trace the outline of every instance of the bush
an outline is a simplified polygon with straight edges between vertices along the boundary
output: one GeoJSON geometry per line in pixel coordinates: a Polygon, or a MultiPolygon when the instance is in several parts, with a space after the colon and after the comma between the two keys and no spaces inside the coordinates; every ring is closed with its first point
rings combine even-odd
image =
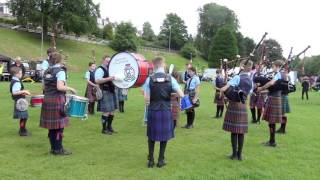
{"type": "Polygon", "coordinates": [[[126,23],[124,22],[122,23],[121,23],[116,27],[114,39],[111,43],[111,47],[115,50],[119,52],[124,51],[137,51],[138,43],[138,39],[136,34],[137,32],[136,28],[130,23],[126,23]]]}
{"type": "Polygon", "coordinates": [[[16,19],[1,18],[0,18],[0,23],[9,24],[13,25],[17,25],[18,24],[16,19]]]}
{"type": "Polygon", "coordinates": [[[192,58],[196,57],[197,53],[195,46],[191,43],[187,43],[182,47],[181,51],[181,55],[186,58],[189,59],[191,59],[191,55],[192,53],[192,58]]]}

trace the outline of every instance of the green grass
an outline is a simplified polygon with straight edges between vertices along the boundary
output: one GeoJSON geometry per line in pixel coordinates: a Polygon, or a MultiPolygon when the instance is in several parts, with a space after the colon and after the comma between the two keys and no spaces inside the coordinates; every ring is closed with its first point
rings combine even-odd
{"type": "MultiPolygon", "coordinates": [[[[227,160],[226,156],[231,152],[230,135],[222,130],[223,119],[218,120],[211,118],[215,113],[215,106],[213,102],[213,89],[210,84],[204,83],[201,88],[201,107],[196,110],[196,117],[195,128],[190,130],[180,128],[176,129],[176,137],[170,141],[167,147],[166,158],[168,164],[162,169],[155,168],[151,169],[146,168],[147,148],[146,128],[142,124],[142,119],[144,108],[143,98],[138,89],[130,89],[129,98],[125,106],[126,114],[115,114],[114,127],[119,133],[111,136],[101,135],[100,130],[100,113],[89,117],[87,121],[71,118],[71,126],[65,129],[64,146],[72,150],[74,155],[66,157],[57,157],[49,154],[49,142],[47,138],[47,130],[39,127],[40,108],[29,108],[30,117],[27,126],[33,136],[24,138],[18,136],[18,121],[12,120],[13,102],[10,96],[8,83],[0,82],[0,179],[122,179],[233,179],[319,179],[320,171],[320,151],[319,116],[320,94],[315,92],[310,93],[311,100],[307,101],[300,101],[300,89],[295,93],[290,95],[290,104],[293,111],[289,116],[287,131],[287,135],[277,135],[278,148],[266,148],[260,144],[268,139],[268,128],[265,122],[260,125],[249,124],[249,132],[246,136],[244,150],[244,162],[227,160]]],[[[35,37],[23,35],[19,40],[19,33],[0,29],[1,50],[14,55],[23,55],[27,57],[33,57],[33,53],[29,49],[36,53],[38,47],[35,37]],[[3,43],[10,34],[18,40],[17,44],[3,43]],[[5,31],[7,37],[1,35],[5,31]]],[[[92,45],[63,41],[60,45],[67,48],[68,43],[73,45],[72,49],[68,50],[72,56],[72,65],[78,66],[86,64],[84,54],[90,55],[92,45]],[[79,64],[74,62],[78,59],[73,57],[79,57],[79,64]],[[80,49],[83,56],[77,54],[80,49]]],[[[84,95],[85,82],[82,78],[82,71],[73,71],[67,83],[78,90],[80,95],[84,95]]],[[[24,84],[34,94],[40,94],[40,84],[24,84]]],[[[97,46],[100,54],[112,51],[106,47],[97,46]]],[[[186,121],[185,113],[181,113],[179,126],[184,125],[186,121]]],[[[157,143],[156,150],[157,155],[159,147],[157,143]]]]}
{"type": "MultiPolygon", "coordinates": [[[[40,35],[37,35],[24,32],[19,32],[0,28],[0,54],[4,54],[13,58],[20,55],[23,59],[41,59],[41,42],[40,35]]],[[[97,62],[99,62],[103,55],[107,54],[111,55],[115,53],[112,49],[107,46],[84,43],[73,41],[58,39],[57,42],[57,46],[58,50],[63,50],[64,54],[68,55],[68,65],[70,70],[74,72],[83,72],[87,67],[89,61],[91,61],[92,49],[95,49],[96,53],[97,62]]],[[[183,70],[185,64],[189,61],[178,54],[172,53],[157,53],[147,52],[143,51],[142,54],[149,60],[153,59],[156,55],[160,55],[165,57],[168,64],[174,64],[179,70],[183,70]]],[[[195,65],[200,68],[207,67],[207,62],[202,59],[202,58],[198,57],[193,60],[195,65]]],[[[42,51],[43,58],[46,58],[46,50],[50,45],[50,41],[45,41],[44,44],[43,53],[42,51]]]]}

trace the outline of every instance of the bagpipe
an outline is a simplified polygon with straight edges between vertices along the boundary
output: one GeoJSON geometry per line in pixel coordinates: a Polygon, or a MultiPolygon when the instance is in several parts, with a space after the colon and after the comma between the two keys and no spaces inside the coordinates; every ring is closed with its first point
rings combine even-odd
{"type": "MultiPolygon", "coordinates": [[[[270,93],[272,93],[278,91],[282,91],[283,94],[286,94],[291,93],[296,91],[296,86],[291,82],[287,79],[280,79],[276,81],[274,85],[269,87],[268,89],[270,93]]],[[[260,85],[258,86],[261,87],[263,86],[272,80],[275,74],[273,73],[265,73],[265,74],[258,72],[253,77],[253,82],[260,85]]],[[[293,48],[291,46],[291,49],[289,55],[284,64],[280,67],[280,71],[283,73],[288,74],[286,73],[290,71],[290,64],[293,58],[297,58],[298,57],[302,54],[306,52],[310,47],[309,45],[308,47],[298,54],[294,56],[292,56],[292,52],[293,48]]],[[[259,65],[260,67],[263,63],[265,66],[266,67],[271,67],[271,62],[267,60],[263,60],[265,58],[262,58],[262,64],[261,62],[259,65]]]]}
{"type": "MultiPolygon", "coordinates": [[[[221,60],[221,65],[225,75],[225,84],[228,79],[228,75],[227,70],[228,69],[227,65],[230,63],[235,61],[234,65],[232,69],[232,73],[231,76],[235,75],[235,73],[234,71],[237,63],[243,60],[245,60],[244,66],[245,64],[246,66],[248,62],[253,59],[255,53],[258,48],[259,48],[263,41],[266,37],[268,33],[266,31],[257,45],[256,45],[248,57],[242,58],[239,57],[241,56],[237,56],[237,59],[229,62],[228,61],[227,59],[221,60]]],[[[245,101],[247,98],[248,93],[242,90],[237,87],[229,86],[229,87],[224,93],[225,96],[231,101],[245,103],[245,101]]],[[[238,75],[241,73],[242,69],[239,69],[239,72],[236,74],[238,75]]]]}

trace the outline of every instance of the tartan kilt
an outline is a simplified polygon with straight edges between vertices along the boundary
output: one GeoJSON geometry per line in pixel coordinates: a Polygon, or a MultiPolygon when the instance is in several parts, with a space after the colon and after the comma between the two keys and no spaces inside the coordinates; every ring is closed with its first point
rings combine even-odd
{"type": "Polygon", "coordinates": [[[243,103],[230,101],[229,102],[224,120],[223,126],[223,130],[233,133],[242,134],[244,134],[248,132],[248,116],[246,108],[246,104],[241,104],[243,103]]]}
{"type": "Polygon", "coordinates": [[[177,121],[179,119],[180,109],[180,99],[178,95],[174,94],[172,95],[171,96],[171,105],[172,119],[177,121]]]}
{"type": "Polygon", "coordinates": [[[67,115],[67,113],[65,109],[66,96],[64,95],[45,95],[44,97],[44,101],[42,105],[41,111],[40,122],[40,127],[48,129],[57,129],[64,128],[69,125],[69,119],[67,115]]]}
{"type": "Polygon", "coordinates": [[[257,105],[258,96],[254,93],[253,92],[250,96],[249,104],[250,108],[255,108],[257,105]]]}
{"type": "Polygon", "coordinates": [[[282,112],[281,97],[268,96],[267,102],[266,103],[264,112],[263,117],[262,119],[267,121],[270,124],[281,123],[282,121],[282,112]]]}
{"type": "Polygon", "coordinates": [[[93,86],[89,84],[87,84],[86,93],[85,92],[85,97],[88,98],[89,102],[92,103],[90,102],[94,102],[96,101],[96,97],[95,93],[94,86],[93,86]]]}
{"type": "Polygon", "coordinates": [[[256,106],[259,110],[260,109],[264,108],[265,104],[265,101],[266,95],[262,93],[259,93],[256,104],[256,106]]]}
{"type": "Polygon", "coordinates": [[[215,103],[219,106],[224,106],[225,101],[224,100],[224,93],[220,99],[220,91],[218,91],[216,90],[215,94],[214,103],[215,103]]]}
{"type": "Polygon", "coordinates": [[[24,111],[20,111],[16,109],[16,100],[14,104],[13,119],[28,119],[29,114],[28,116],[28,110],[24,111]]]}
{"type": "Polygon", "coordinates": [[[282,110],[282,114],[284,115],[286,113],[290,113],[291,112],[289,103],[288,96],[287,95],[283,95],[282,97],[281,95],[282,110]]]}
{"type": "Polygon", "coordinates": [[[147,135],[150,140],[155,141],[167,141],[173,138],[174,136],[173,126],[173,122],[172,117],[171,110],[148,110],[148,114],[147,131],[147,135]]]}
{"type": "Polygon", "coordinates": [[[97,111],[102,112],[112,112],[118,109],[118,102],[116,93],[104,90],[102,90],[102,92],[103,96],[101,100],[98,101],[98,104],[97,111]]]}

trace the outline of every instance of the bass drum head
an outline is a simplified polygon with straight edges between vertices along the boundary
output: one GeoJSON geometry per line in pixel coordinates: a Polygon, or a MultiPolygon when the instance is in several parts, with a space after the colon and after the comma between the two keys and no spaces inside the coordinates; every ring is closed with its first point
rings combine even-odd
{"type": "Polygon", "coordinates": [[[138,79],[139,75],[139,66],[137,60],[139,60],[143,57],[139,57],[139,59],[137,59],[137,54],[133,54],[125,52],[121,52],[114,55],[111,59],[108,66],[109,74],[109,76],[113,76],[116,78],[113,82],[114,85],[119,88],[129,88],[133,86],[135,86],[134,85],[138,79]]]}

